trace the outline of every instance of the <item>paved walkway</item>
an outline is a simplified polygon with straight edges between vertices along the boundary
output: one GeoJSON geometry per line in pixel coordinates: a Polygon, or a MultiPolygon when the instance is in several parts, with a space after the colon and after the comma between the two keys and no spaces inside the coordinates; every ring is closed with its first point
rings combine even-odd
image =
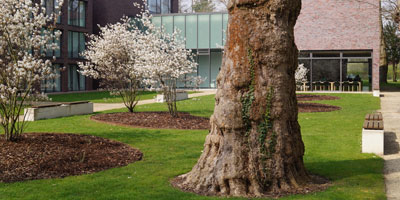
{"type": "MultiPolygon", "coordinates": [[[[94,103],[94,112],[96,112],[108,110],[123,108],[125,108],[125,105],[122,103],[94,103]]],[[[189,94],[189,98],[193,98],[196,97],[209,95],[217,93],[216,92],[216,90],[200,90],[199,93],[197,93],[189,94]]],[[[145,100],[139,101],[137,105],[142,105],[147,104],[156,103],[154,99],[148,99],[150,100],[145,100]]]]}
{"type": "Polygon", "coordinates": [[[387,92],[383,93],[383,97],[381,97],[381,111],[383,115],[385,132],[385,152],[383,157],[385,161],[384,168],[384,172],[386,188],[387,200],[400,200],[400,155],[399,151],[400,135],[400,92],[387,92]]]}

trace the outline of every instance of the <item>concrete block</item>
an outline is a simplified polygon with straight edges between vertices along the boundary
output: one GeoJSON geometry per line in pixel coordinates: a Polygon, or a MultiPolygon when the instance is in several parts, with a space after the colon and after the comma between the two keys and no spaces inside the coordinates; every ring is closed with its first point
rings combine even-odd
{"type": "Polygon", "coordinates": [[[89,114],[93,113],[93,103],[89,102],[85,103],[71,104],[64,104],[55,106],[43,107],[25,108],[24,111],[25,121],[35,121],[43,119],[48,119],[62,117],[77,115],[89,114]]]}
{"type": "Polygon", "coordinates": [[[384,130],[377,130],[363,129],[362,132],[362,153],[374,153],[378,155],[383,155],[384,153],[384,130]]]}
{"type": "Polygon", "coordinates": [[[380,90],[373,90],[373,96],[376,97],[380,97],[380,90]]]}
{"type": "MultiPolygon", "coordinates": [[[[178,101],[188,99],[188,93],[186,92],[177,92],[176,96],[176,100],[178,101]]],[[[163,94],[158,94],[156,98],[156,102],[163,103],[161,102],[166,102],[166,100],[163,94]]]]}

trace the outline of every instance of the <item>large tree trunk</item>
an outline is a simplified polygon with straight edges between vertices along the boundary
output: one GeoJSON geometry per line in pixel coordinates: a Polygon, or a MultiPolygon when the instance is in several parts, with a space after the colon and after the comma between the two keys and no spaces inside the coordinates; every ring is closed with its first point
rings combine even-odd
{"type": "Polygon", "coordinates": [[[231,2],[229,8],[230,17],[228,31],[228,37],[223,60],[223,66],[217,80],[218,88],[214,113],[210,119],[211,129],[206,139],[203,152],[198,162],[189,173],[182,175],[172,181],[173,185],[184,190],[206,195],[255,197],[268,195],[279,196],[284,194],[304,192],[315,186],[305,169],[303,162],[304,148],[297,119],[297,106],[294,73],[298,64],[297,57],[298,51],[294,41],[294,26],[301,7],[301,0],[237,0],[231,2]]]}

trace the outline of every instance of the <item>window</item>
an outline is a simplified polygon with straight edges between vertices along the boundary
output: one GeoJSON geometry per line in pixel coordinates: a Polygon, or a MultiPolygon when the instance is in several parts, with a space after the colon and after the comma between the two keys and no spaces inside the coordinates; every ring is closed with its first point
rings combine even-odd
{"type": "MultiPolygon", "coordinates": [[[[43,5],[46,9],[46,15],[49,16],[54,13],[60,11],[59,7],[58,10],[55,8],[59,6],[59,0],[45,0],[43,5]]],[[[57,21],[57,23],[61,23],[61,16],[58,16],[57,21]]]]}
{"type": "Polygon", "coordinates": [[[48,93],[49,92],[60,92],[61,90],[61,79],[60,66],[58,65],[54,65],[53,68],[54,72],[56,75],[54,78],[50,79],[43,80],[41,84],[41,91],[44,92],[48,93]]]}
{"type": "Polygon", "coordinates": [[[86,25],[86,2],[84,1],[75,0],[71,0],[69,1],[68,10],[68,24],[71,25],[83,27],[87,26],[86,25]]]}
{"type": "Polygon", "coordinates": [[[68,56],[71,58],[82,58],[81,54],[85,49],[85,38],[84,33],[78,32],[70,32],[72,31],[68,32],[68,56]]]}
{"type": "MultiPolygon", "coordinates": [[[[55,57],[59,58],[61,55],[61,45],[60,38],[57,38],[52,41],[49,41],[49,45],[51,45],[53,43],[57,44],[58,48],[59,49],[54,50],[50,49],[47,50],[46,55],[48,57],[55,57]]],[[[52,31],[53,33],[55,32],[53,31],[52,31]]]]}
{"type": "Polygon", "coordinates": [[[155,14],[162,14],[171,13],[171,1],[169,0],[148,0],[148,6],[150,13],[155,14]]]}
{"type": "Polygon", "coordinates": [[[86,81],[85,80],[85,76],[84,76],[78,72],[79,68],[77,65],[71,65],[69,66],[68,77],[68,87],[69,91],[81,91],[85,90],[86,86],[85,88],[86,81]]]}

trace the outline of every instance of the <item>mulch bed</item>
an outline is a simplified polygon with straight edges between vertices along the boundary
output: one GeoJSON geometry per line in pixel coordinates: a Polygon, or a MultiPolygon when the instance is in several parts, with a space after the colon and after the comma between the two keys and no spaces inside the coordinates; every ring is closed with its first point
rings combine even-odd
{"type": "Polygon", "coordinates": [[[141,160],[143,155],[140,151],[122,143],[94,136],[85,135],[69,134],[39,133],[22,134],[21,139],[16,142],[6,142],[2,136],[0,139],[0,182],[12,182],[37,179],[60,178],[73,175],[78,175],[91,173],[117,167],[125,166],[136,161],[141,160]]]}
{"type": "Polygon", "coordinates": [[[336,100],[340,99],[340,97],[324,95],[319,95],[303,94],[297,94],[296,97],[297,95],[297,100],[300,101],[311,101],[328,100],[336,100]]]}
{"type": "Polygon", "coordinates": [[[312,103],[298,102],[298,111],[301,112],[308,112],[306,113],[315,112],[329,112],[339,110],[341,109],[341,107],[330,105],[323,104],[317,103],[312,103]]]}
{"type": "Polygon", "coordinates": [[[99,114],[91,117],[92,121],[93,120],[104,122],[119,125],[124,125],[136,127],[141,127],[161,129],[209,129],[209,118],[194,116],[184,112],[179,112],[178,117],[174,118],[167,112],[136,112],[132,113],[126,112],[121,113],[99,114]]]}
{"type": "MultiPolygon", "coordinates": [[[[172,117],[168,112],[136,112],[132,113],[126,112],[122,112],[120,113],[114,113],[100,114],[92,116],[91,115],[91,119],[97,121],[111,124],[142,128],[167,129],[180,129],[201,130],[206,129],[207,131],[210,127],[209,118],[194,116],[184,112],[180,112],[176,118],[172,117]]],[[[329,105],[316,103],[312,103],[298,102],[299,112],[329,112],[342,109],[340,107],[329,105]]]]}

